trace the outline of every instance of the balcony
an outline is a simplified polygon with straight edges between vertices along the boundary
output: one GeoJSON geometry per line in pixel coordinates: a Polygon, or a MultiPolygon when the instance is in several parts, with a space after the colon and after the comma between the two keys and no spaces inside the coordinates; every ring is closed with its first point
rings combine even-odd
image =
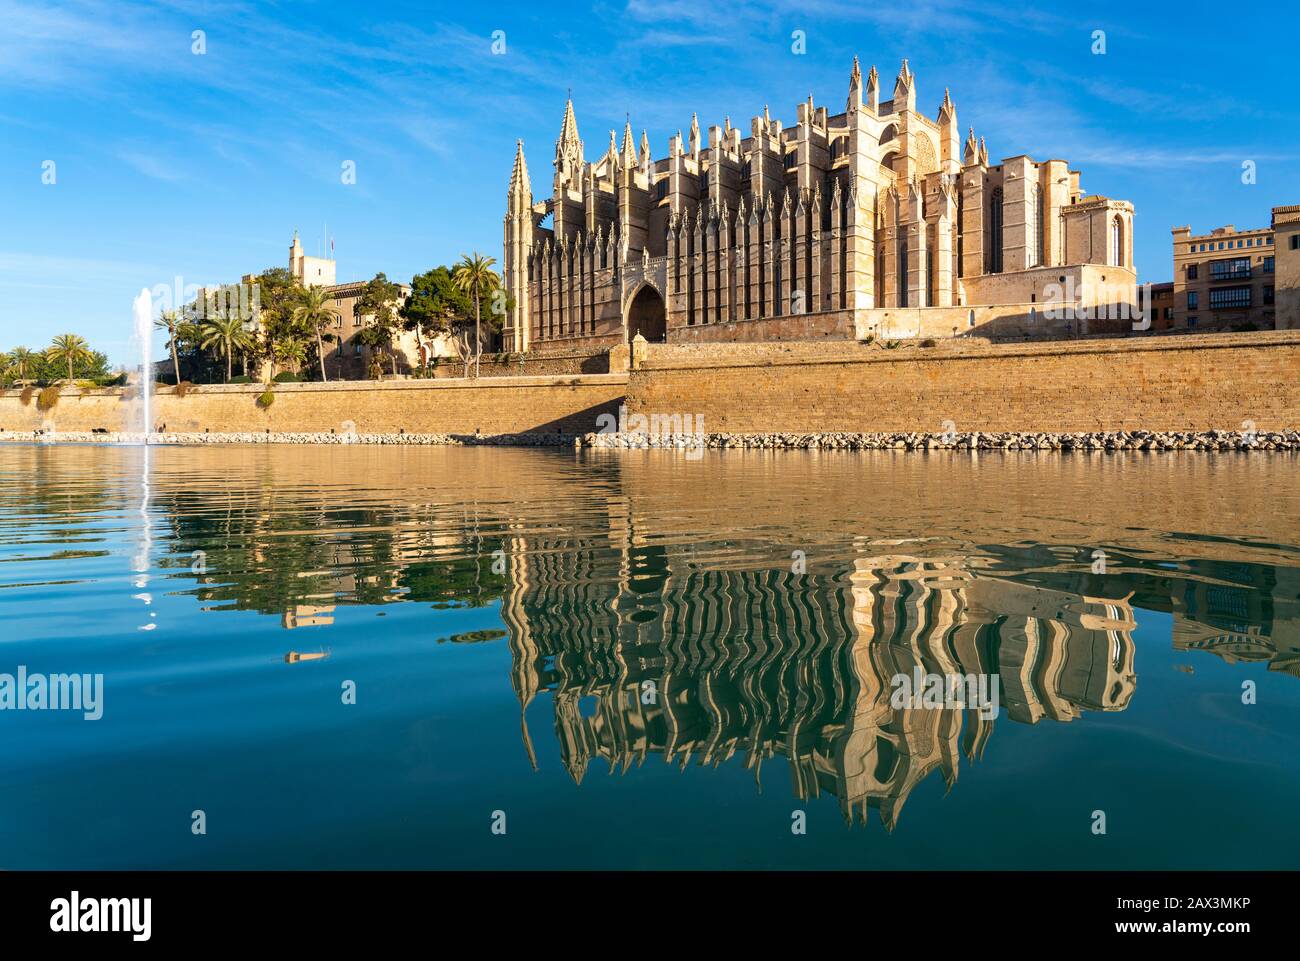
{"type": "Polygon", "coordinates": [[[1218,283],[1247,280],[1251,279],[1252,273],[1251,261],[1247,258],[1233,258],[1235,259],[1210,262],[1210,283],[1218,283]]]}

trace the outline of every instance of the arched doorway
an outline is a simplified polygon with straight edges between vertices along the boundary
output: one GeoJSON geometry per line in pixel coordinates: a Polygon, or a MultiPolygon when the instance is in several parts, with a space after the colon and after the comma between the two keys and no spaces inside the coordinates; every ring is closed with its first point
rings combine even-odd
{"type": "Polygon", "coordinates": [[[637,292],[628,308],[627,327],[629,341],[639,333],[646,341],[663,343],[666,339],[666,315],[664,301],[657,291],[647,283],[637,292]]]}

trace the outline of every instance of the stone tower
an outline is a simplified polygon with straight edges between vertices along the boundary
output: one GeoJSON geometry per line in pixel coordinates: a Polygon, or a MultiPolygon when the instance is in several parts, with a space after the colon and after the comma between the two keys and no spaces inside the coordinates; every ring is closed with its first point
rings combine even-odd
{"type": "Polygon", "coordinates": [[[529,284],[528,265],[532,252],[535,225],[532,207],[532,195],[522,140],[519,139],[507,197],[507,212],[504,219],[504,282],[506,291],[513,299],[513,304],[509,306],[503,337],[503,346],[506,351],[521,352],[528,350],[529,284]]]}
{"type": "Polygon", "coordinates": [[[314,257],[306,256],[296,229],[289,252],[291,275],[304,286],[332,286],[336,284],[336,261],[330,258],[314,257]]]}

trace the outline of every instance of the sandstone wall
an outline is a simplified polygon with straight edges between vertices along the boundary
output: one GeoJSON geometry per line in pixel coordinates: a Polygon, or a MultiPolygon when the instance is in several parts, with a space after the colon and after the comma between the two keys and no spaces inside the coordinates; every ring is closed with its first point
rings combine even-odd
{"type": "Polygon", "coordinates": [[[853,344],[837,357],[824,344],[738,345],[709,349],[651,345],[644,360],[630,375],[627,406],[632,412],[702,416],[705,432],[756,433],[778,431],[941,431],[948,420],[956,431],[1043,431],[1240,429],[1249,420],[1261,431],[1300,427],[1300,331],[1159,338],[1102,339],[1040,344],[993,344],[973,340],[941,342],[931,349],[909,343],[895,349],[853,344]]]}
{"type": "MultiPolygon", "coordinates": [[[[172,388],[162,388],[154,398],[153,425],[165,425],[168,432],[241,432],[254,431],[293,432],[342,430],[349,420],[359,432],[466,433],[582,432],[593,430],[599,413],[616,411],[626,389],[627,375],[501,378],[474,381],[434,380],[275,385],[273,404],[264,410],[256,402],[265,388],[260,385],[204,386],[180,398],[172,388]]],[[[24,406],[19,390],[0,391],[0,429],[8,431],[46,429],[73,431],[138,429],[139,403],[122,389],[81,390],[64,389],[56,406],[45,415],[38,411],[35,395],[24,406]]]]}
{"type": "MultiPolygon", "coordinates": [[[[154,422],[172,432],[327,432],[351,421],[359,432],[462,433],[581,433],[594,430],[599,414],[615,412],[624,399],[631,413],[702,416],[706,433],[943,431],[950,420],[955,431],[1241,430],[1246,420],[1262,431],[1300,428],[1300,330],[998,345],[975,337],[940,341],[929,348],[912,339],[893,349],[850,341],[649,345],[630,374],[617,374],[277,385],[269,410],[258,407],[259,385],[204,386],[182,399],[168,387],[155,396],[154,422]]],[[[34,395],[23,405],[18,390],[0,392],[0,430],[135,430],[138,405],[118,389],[80,391],[68,388],[48,416],[38,412],[34,395]]]]}
{"type": "MultiPolygon", "coordinates": [[[[610,372],[608,347],[586,347],[564,350],[540,350],[511,355],[499,354],[485,355],[481,358],[479,377],[498,377],[539,376],[577,374],[602,374],[610,372]]],[[[445,361],[433,369],[438,379],[463,377],[463,368],[458,358],[449,362],[445,361]]]]}

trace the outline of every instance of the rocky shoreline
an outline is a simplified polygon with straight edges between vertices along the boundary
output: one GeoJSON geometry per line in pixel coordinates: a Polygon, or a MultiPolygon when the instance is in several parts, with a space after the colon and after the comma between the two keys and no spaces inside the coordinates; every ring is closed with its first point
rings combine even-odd
{"type": "Polygon", "coordinates": [[[558,433],[533,433],[497,435],[465,434],[278,432],[168,432],[145,435],[139,432],[80,432],[50,431],[24,432],[0,431],[0,443],[139,445],[146,442],[151,446],[256,445],[280,444],[289,445],[368,445],[573,447],[577,435],[558,433]]]}
{"type": "Polygon", "coordinates": [[[859,433],[846,432],[671,435],[655,436],[633,432],[583,435],[579,442],[583,447],[630,449],[704,449],[845,450],[943,450],[976,451],[1019,450],[1084,451],[1300,451],[1300,431],[1150,431],[1136,430],[1074,433],[1034,432],[919,432],[859,433]]]}
{"type": "MultiPolygon", "coordinates": [[[[148,435],[147,443],[158,446],[254,444],[570,447],[592,449],[662,449],[696,451],[705,449],[810,450],[939,450],[978,451],[1020,450],[1051,451],[1300,451],[1300,430],[1270,431],[1150,431],[1136,430],[1075,433],[1035,432],[900,432],[860,433],[838,432],[737,434],[712,433],[698,434],[593,433],[449,434],[265,432],[213,433],[168,432],[148,435]]],[[[146,438],[141,433],[45,432],[0,432],[0,443],[140,445],[146,438]]]]}

